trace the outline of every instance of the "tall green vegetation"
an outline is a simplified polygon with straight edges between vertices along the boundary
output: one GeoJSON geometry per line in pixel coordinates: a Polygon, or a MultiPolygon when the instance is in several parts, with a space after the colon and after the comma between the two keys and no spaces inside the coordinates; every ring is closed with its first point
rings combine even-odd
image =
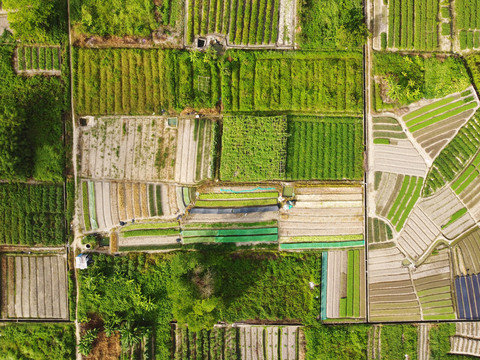
{"type": "Polygon", "coordinates": [[[39,76],[29,77],[22,77],[15,74],[12,63],[14,46],[1,46],[0,51],[0,91],[1,95],[0,100],[0,152],[2,156],[0,162],[0,178],[7,179],[24,179],[33,177],[37,180],[52,181],[61,181],[64,167],[64,151],[61,139],[63,130],[62,115],[68,108],[68,100],[65,83],[60,78],[39,76]]]}
{"type": "Polygon", "coordinates": [[[75,359],[75,348],[76,344],[75,337],[75,326],[72,324],[5,324],[0,327],[0,353],[3,359],[36,359],[40,360],[55,359],[63,360],[70,359],[75,359]]]}
{"type": "Polygon", "coordinates": [[[300,12],[300,23],[301,31],[299,37],[300,46],[304,49],[337,49],[356,48],[361,46],[365,42],[368,32],[364,20],[362,1],[358,0],[329,0],[323,1],[307,0],[303,0],[300,12]]]}

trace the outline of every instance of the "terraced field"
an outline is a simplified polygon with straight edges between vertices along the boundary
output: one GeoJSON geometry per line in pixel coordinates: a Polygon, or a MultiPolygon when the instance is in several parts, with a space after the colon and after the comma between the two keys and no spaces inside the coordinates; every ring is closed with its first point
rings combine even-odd
{"type": "Polygon", "coordinates": [[[324,186],[322,187],[303,187],[295,188],[296,202],[294,207],[288,210],[282,209],[280,213],[279,230],[281,249],[344,247],[357,246],[363,246],[364,219],[363,210],[363,186],[354,186],[332,187],[324,186]]]}
{"type": "Polygon", "coordinates": [[[374,144],[395,144],[398,140],[403,139],[407,139],[403,129],[399,123],[395,118],[387,117],[373,117],[373,132],[374,144]]]}
{"type": "Polygon", "coordinates": [[[412,275],[413,282],[415,286],[422,310],[423,320],[452,320],[456,319],[452,295],[450,268],[450,258],[448,248],[444,248],[433,255],[429,256],[426,261],[416,268],[412,275]]]}
{"type": "Polygon", "coordinates": [[[326,299],[326,311],[321,317],[327,319],[343,319],[347,318],[354,319],[364,319],[366,315],[365,294],[365,272],[364,249],[360,250],[328,251],[322,258],[322,262],[327,262],[327,266],[323,265],[327,269],[326,280],[326,284],[322,284],[322,293],[327,292],[324,296],[326,299]]]}
{"type": "MultiPolygon", "coordinates": [[[[432,159],[436,157],[447,143],[455,136],[458,131],[473,115],[478,107],[478,100],[474,92],[471,88],[461,93],[456,93],[410,112],[403,116],[403,121],[418,143],[432,159]]],[[[417,108],[413,104],[412,108],[417,108]]]]}
{"type": "Polygon", "coordinates": [[[122,221],[126,222],[134,219],[138,220],[152,218],[161,216],[172,217],[178,213],[179,207],[176,201],[177,197],[177,192],[182,189],[172,185],[132,182],[98,181],[81,181],[81,203],[83,226],[86,231],[95,230],[100,231],[104,231],[118,225],[122,221]]]}
{"type": "Polygon", "coordinates": [[[421,319],[420,305],[407,267],[402,266],[402,262],[405,257],[392,243],[392,247],[377,249],[370,247],[368,254],[368,264],[369,308],[369,317],[370,321],[417,321],[421,319]]]}
{"type": "Polygon", "coordinates": [[[2,294],[1,315],[3,319],[46,319],[69,320],[67,292],[68,290],[67,279],[66,256],[47,255],[37,256],[30,256],[2,255],[0,259],[2,267],[6,271],[1,274],[2,288],[6,294],[2,294]]]}

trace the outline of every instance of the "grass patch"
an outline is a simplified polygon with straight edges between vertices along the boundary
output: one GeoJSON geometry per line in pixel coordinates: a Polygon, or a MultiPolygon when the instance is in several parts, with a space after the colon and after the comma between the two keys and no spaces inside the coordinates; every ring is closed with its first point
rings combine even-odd
{"type": "Polygon", "coordinates": [[[467,209],[466,208],[462,208],[454,213],[455,214],[452,214],[448,222],[444,225],[442,225],[442,229],[445,229],[456,221],[461,217],[467,213],[467,209]]]}

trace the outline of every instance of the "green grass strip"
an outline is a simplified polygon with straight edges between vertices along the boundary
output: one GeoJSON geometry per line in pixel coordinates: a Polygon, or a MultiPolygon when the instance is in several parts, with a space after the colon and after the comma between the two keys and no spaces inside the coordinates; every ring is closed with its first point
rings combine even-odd
{"type": "MultiPolygon", "coordinates": [[[[393,208],[389,211],[388,217],[392,222],[395,226],[397,224],[402,211],[405,208],[406,204],[410,198],[415,188],[416,182],[416,177],[410,177],[409,175],[408,180],[408,185],[403,193],[401,192],[400,191],[399,198],[401,195],[401,199],[397,204],[397,201],[395,201],[396,206],[394,212],[392,212],[393,208]]],[[[402,188],[403,190],[403,186],[402,184],[402,188]]],[[[398,196],[397,199],[395,200],[398,200],[398,196]]]]}
{"type": "Polygon", "coordinates": [[[467,97],[465,96],[471,95],[471,91],[468,89],[463,92],[461,94],[462,97],[467,97]]]}
{"type": "Polygon", "coordinates": [[[390,144],[390,140],[389,139],[381,138],[375,138],[374,140],[374,144],[384,144],[388,145],[390,144]]]}
{"type": "Polygon", "coordinates": [[[339,317],[341,318],[345,318],[347,315],[347,298],[340,298],[339,311],[339,317]]]}
{"type": "Polygon", "coordinates": [[[360,241],[345,241],[341,242],[321,243],[284,243],[280,244],[280,250],[306,249],[319,249],[340,248],[355,247],[360,246],[364,246],[365,242],[362,240],[360,241]]]}
{"type": "Polygon", "coordinates": [[[469,178],[465,180],[465,182],[455,191],[458,195],[459,194],[469,186],[478,175],[478,170],[475,170],[469,177],[469,178]]]}
{"type": "Polygon", "coordinates": [[[240,236],[219,236],[215,238],[215,242],[218,243],[227,243],[250,242],[274,242],[278,241],[278,235],[274,234],[276,235],[262,235],[240,236]]]}
{"type": "Polygon", "coordinates": [[[456,108],[462,106],[465,102],[465,100],[460,100],[455,102],[454,102],[436,109],[435,110],[425,114],[407,122],[407,127],[411,127],[415,125],[423,122],[445,112],[456,108]]]}
{"type": "Polygon", "coordinates": [[[458,108],[439,116],[435,118],[430,119],[430,120],[414,126],[410,128],[410,131],[413,132],[420,130],[437,122],[442,121],[449,118],[457,115],[468,110],[473,109],[477,106],[476,102],[472,102],[472,103],[467,104],[462,107],[458,108]]]}
{"type": "Polygon", "coordinates": [[[406,221],[416,202],[420,196],[421,191],[423,184],[423,178],[417,178],[417,181],[416,186],[414,192],[412,196],[409,200],[401,216],[397,225],[396,226],[396,230],[399,231],[403,228],[403,226],[406,221]]]}
{"type": "MultiPolygon", "coordinates": [[[[464,171],[462,175],[452,184],[452,189],[455,190],[468,178],[473,171],[475,171],[475,166],[472,165],[468,167],[466,171],[464,171]]],[[[458,194],[462,191],[455,192],[458,194]]]]}
{"type": "Polygon", "coordinates": [[[449,314],[435,315],[424,315],[424,320],[455,320],[456,318],[455,314],[453,313],[449,314]]]}
{"type": "Polygon", "coordinates": [[[277,226],[277,220],[270,221],[257,222],[247,223],[192,223],[181,226],[186,229],[200,229],[205,228],[212,229],[233,228],[256,227],[270,227],[277,226]]]}
{"type": "Polygon", "coordinates": [[[439,301],[452,298],[451,297],[451,295],[446,293],[438,293],[430,295],[429,295],[422,298],[422,302],[428,302],[439,301]]]}
{"type": "Polygon", "coordinates": [[[446,286],[438,288],[429,289],[421,291],[418,291],[418,296],[421,297],[422,297],[435,294],[444,293],[450,292],[450,286],[446,286]]]}
{"type": "Polygon", "coordinates": [[[435,102],[431,104],[425,106],[408,114],[403,117],[404,121],[407,122],[415,117],[423,114],[438,107],[442,106],[451,102],[457,99],[459,97],[452,96],[454,97],[449,97],[435,102]]]}
{"type": "Polygon", "coordinates": [[[354,286],[354,251],[349,249],[348,253],[348,257],[347,280],[347,293],[346,316],[348,317],[352,317],[353,315],[353,308],[354,286]]]}
{"type": "Polygon", "coordinates": [[[139,245],[135,246],[119,246],[119,250],[124,252],[135,251],[159,250],[173,249],[177,249],[181,248],[181,244],[174,243],[176,244],[172,244],[152,245],[147,245],[143,246],[139,245]]]}
{"type": "Polygon", "coordinates": [[[214,243],[215,241],[215,237],[193,237],[189,238],[183,238],[183,243],[185,244],[204,243],[214,243]]]}
{"type": "Polygon", "coordinates": [[[387,216],[390,220],[393,217],[405,193],[407,189],[408,185],[410,181],[410,176],[405,176],[403,180],[402,186],[387,216]]]}
{"type": "Polygon", "coordinates": [[[189,205],[191,201],[189,192],[189,188],[185,188],[181,189],[183,190],[183,199],[185,203],[186,207],[187,206],[189,205]]]}
{"type": "Polygon", "coordinates": [[[135,230],[123,232],[121,234],[122,237],[127,238],[133,237],[154,236],[170,236],[179,235],[179,230],[175,229],[142,229],[138,230],[135,230]]]}
{"type": "Polygon", "coordinates": [[[457,211],[453,214],[452,215],[450,219],[446,224],[442,226],[442,230],[443,229],[451,225],[452,224],[465,214],[467,213],[467,209],[465,208],[463,208],[457,211]]]}
{"type": "Polygon", "coordinates": [[[90,219],[91,225],[93,230],[98,229],[97,217],[96,213],[95,194],[94,182],[90,181],[88,183],[88,187],[89,207],[90,219]]]}
{"type": "Polygon", "coordinates": [[[129,225],[122,227],[120,231],[123,232],[132,230],[145,229],[155,229],[170,228],[174,228],[179,227],[179,223],[177,222],[161,222],[157,223],[140,223],[129,225]]]}
{"type": "Polygon", "coordinates": [[[363,240],[363,234],[354,234],[352,235],[341,235],[319,236],[299,236],[285,238],[281,241],[285,243],[288,242],[331,242],[346,241],[359,240],[363,240]]]}
{"type": "Polygon", "coordinates": [[[354,265],[353,269],[354,273],[354,287],[353,310],[353,316],[356,318],[360,317],[360,300],[361,302],[360,295],[360,260],[361,262],[360,255],[360,251],[355,249],[354,254],[354,265]]]}
{"type": "Polygon", "coordinates": [[[437,307],[435,308],[444,307],[452,307],[452,300],[450,299],[443,300],[439,301],[431,302],[425,302],[420,299],[420,301],[425,310],[426,309],[437,307]]]}
{"type": "Polygon", "coordinates": [[[273,199],[269,199],[247,200],[222,200],[218,201],[212,200],[213,201],[207,200],[202,200],[196,201],[195,206],[197,207],[214,208],[233,207],[254,206],[273,205],[277,205],[277,198],[273,199]]]}
{"type": "Polygon", "coordinates": [[[245,199],[268,198],[278,198],[278,192],[254,192],[250,193],[205,193],[199,195],[200,200],[218,200],[239,199],[245,199]]]}
{"type": "Polygon", "coordinates": [[[431,308],[423,309],[423,313],[426,315],[435,314],[448,314],[453,313],[453,307],[451,306],[447,306],[449,307],[437,308],[431,308]]]}
{"type": "Polygon", "coordinates": [[[90,231],[91,229],[90,217],[89,212],[88,189],[87,184],[86,182],[82,182],[82,202],[83,210],[84,222],[86,231],[90,231]]]}
{"type": "Polygon", "coordinates": [[[480,164],[480,153],[478,154],[477,155],[472,162],[472,165],[477,166],[480,164]]]}
{"type": "Polygon", "coordinates": [[[234,229],[207,230],[184,230],[182,233],[183,237],[190,237],[213,236],[230,236],[253,235],[257,235],[278,234],[278,228],[268,228],[234,229]]]}
{"type": "Polygon", "coordinates": [[[326,311],[327,297],[327,280],[328,258],[328,252],[322,252],[322,261],[321,265],[322,269],[321,276],[321,299],[320,303],[321,311],[321,319],[323,320],[327,319],[326,311]]]}

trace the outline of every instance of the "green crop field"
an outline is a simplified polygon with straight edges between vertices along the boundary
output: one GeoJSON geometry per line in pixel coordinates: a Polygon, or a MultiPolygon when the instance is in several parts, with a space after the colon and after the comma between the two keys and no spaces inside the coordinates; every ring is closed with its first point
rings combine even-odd
{"type": "Polygon", "coordinates": [[[236,0],[200,0],[196,1],[189,1],[188,17],[187,22],[187,44],[193,43],[195,36],[216,33],[228,35],[228,41],[232,44],[254,45],[276,43],[278,36],[279,10],[280,0],[260,0],[262,1],[251,0],[244,2],[236,0]]]}
{"type": "Polygon", "coordinates": [[[400,191],[397,196],[387,215],[388,218],[392,223],[395,227],[397,231],[401,230],[407,218],[416,202],[420,196],[421,191],[423,183],[424,178],[409,176],[405,176],[400,191]]]}
{"type": "Polygon", "coordinates": [[[479,9],[480,5],[480,0],[455,0],[456,27],[459,38],[461,50],[477,48],[480,48],[480,24],[480,13],[479,9]]]}
{"type": "Polygon", "coordinates": [[[362,111],[362,72],[361,53],[351,52],[340,53],[302,52],[245,52],[234,51],[226,53],[232,61],[225,61],[222,66],[222,101],[226,111],[282,111],[292,111],[312,113],[348,113],[357,114],[362,111]]]}
{"type": "Polygon", "coordinates": [[[63,190],[61,185],[30,185],[18,183],[9,184],[5,183],[0,185],[0,199],[2,199],[0,206],[0,244],[43,245],[63,245],[65,241],[64,217],[63,202],[63,190]]]}
{"type": "Polygon", "coordinates": [[[389,8],[388,31],[388,48],[427,50],[431,51],[438,48],[438,30],[437,19],[439,12],[439,2],[436,0],[422,0],[418,1],[410,0],[391,0],[388,2],[389,8]]]}
{"type": "Polygon", "coordinates": [[[363,175],[363,127],[361,118],[322,118],[302,116],[289,117],[288,128],[286,179],[291,180],[301,180],[320,179],[325,180],[348,179],[362,179],[363,175]]]}

